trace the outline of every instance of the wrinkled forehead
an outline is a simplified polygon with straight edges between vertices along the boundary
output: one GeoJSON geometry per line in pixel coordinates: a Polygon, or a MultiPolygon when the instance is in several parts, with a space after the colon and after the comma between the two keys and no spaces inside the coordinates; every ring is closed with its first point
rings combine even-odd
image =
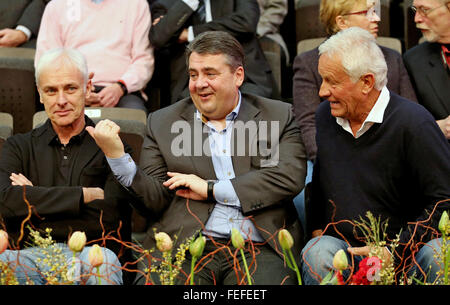
{"type": "Polygon", "coordinates": [[[412,4],[417,7],[421,7],[422,6],[427,8],[431,8],[436,7],[439,5],[443,4],[448,1],[446,0],[414,0],[412,4]]]}

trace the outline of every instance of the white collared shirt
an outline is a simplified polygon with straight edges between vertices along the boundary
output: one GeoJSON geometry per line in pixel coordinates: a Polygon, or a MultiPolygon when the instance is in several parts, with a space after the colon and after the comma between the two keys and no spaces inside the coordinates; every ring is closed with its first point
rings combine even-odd
{"type": "Polygon", "coordinates": [[[389,91],[385,85],[382,89],[380,94],[376,102],[358,131],[357,131],[355,136],[353,134],[349,121],[346,119],[338,117],[336,119],[337,124],[339,124],[343,129],[351,134],[357,139],[358,138],[368,131],[371,126],[376,123],[382,123],[385,111],[390,99],[390,95],[389,91]]]}

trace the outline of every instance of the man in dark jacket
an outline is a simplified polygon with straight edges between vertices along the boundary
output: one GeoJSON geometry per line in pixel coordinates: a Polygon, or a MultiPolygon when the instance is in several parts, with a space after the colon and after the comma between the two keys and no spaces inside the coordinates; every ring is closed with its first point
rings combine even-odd
{"type": "Polygon", "coordinates": [[[156,73],[163,73],[170,70],[170,87],[171,103],[189,96],[187,67],[184,54],[187,43],[191,41],[199,34],[208,31],[227,31],[242,44],[246,58],[246,74],[244,83],[241,88],[243,93],[250,93],[265,97],[272,97],[272,73],[269,65],[259,44],[256,32],[260,14],[257,0],[235,0],[231,1],[213,0],[158,0],[150,4],[152,13],[153,25],[150,30],[150,41],[155,48],[159,69],[156,73]]]}
{"type": "Polygon", "coordinates": [[[416,27],[420,29],[427,41],[407,51],[404,55],[404,60],[405,66],[408,71],[417,95],[419,103],[423,105],[433,116],[447,139],[450,139],[450,28],[450,2],[447,0],[415,0],[412,7],[415,14],[416,27]]]}
{"type": "MultiPolygon", "coordinates": [[[[74,231],[84,231],[89,241],[97,240],[108,234],[127,241],[131,240],[131,211],[126,194],[115,180],[107,163],[105,156],[85,130],[85,126],[94,126],[93,122],[84,114],[85,100],[90,93],[91,83],[87,76],[87,66],[83,56],[78,51],[65,49],[55,49],[44,54],[37,65],[36,80],[41,101],[49,118],[43,125],[25,134],[18,134],[8,138],[2,149],[0,160],[0,213],[4,222],[4,227],[10,236],[11,249],[22,249],[18,251],[8,250],[0,256],[0,260],[15,264],[18,257],[19,259],[16,275],[20,284],[26,283],[28,277],[35,284],[46,284],[49,279],[42,276],[51,267],[39,262],[38,258],[45,255],[45,251],[35,248],[23,248],[31,240],[26,228],[22,231],[24,220],[40,232],[45,232],[47,228],[51,228],[51,236],[61,250],[69,266],[72,253],[64,243],[74,231]],[[120,227],[120,235],[116,232],[120,227]]],[[[102,284],[122,284],[122,273],[117,255],[122,256],[120,243],[106,239],[98,242],[102,245],[105,258],[100,270],[105,279],[102,284]]],[[[90,273],[90,266],[87,260],[89,246],[80,253],[81,273],[90,273]]],[[[86,283],[96,283],[95,277],[89,277],[86,283]]]]}
{"type": "Polygon", "coordinates": [[[42,15],[46,5],[51,0],[4,0],[0,2],[0,47],[17,47],[36,48],[36,40],[40,25],[42,15]]]}

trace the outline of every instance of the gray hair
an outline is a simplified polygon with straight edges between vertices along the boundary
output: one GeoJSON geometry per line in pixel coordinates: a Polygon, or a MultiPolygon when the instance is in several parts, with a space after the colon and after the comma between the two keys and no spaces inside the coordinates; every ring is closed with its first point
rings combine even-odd
{"type": "Polygon", "coordinates": [[[87,63],[85,58],[80,51],[75,49],[63,48],[58,48],[49,50],[42,54],[36,66],[35,75],[36,84],[39,86],[39,78],[42,71],[49,67],[53,66],[58,60],[63,64],[73,65],[79,70],[83,77],[84,85],[86,85],[88,80],[88,70],[87,63]]]}
{"type": "Polygon", "coordinates": [[[244,52],[242,46],[237,39],[236,39],[229,33],[222,31],[208,31],[200,34],[187,46],[185,54],[186,56],[186,66],[189,67],[189,58],[193,51],[199,54],[224,54],[227,60],[227,63],[234,72],[239,66],[244,66],[244,52]]]}
{"type": "Polygon", "coordinates": [[[350,78],[352,82],[356,82],[361,76],[367,73],[373,73],[376,81],[374,86],[377,90],[381,90],[387,83],[387,65],[383,54],[376,42],[375,38],[367,31],[358,27],[353,27],[340,31],[332,36],[319,46],[319,55],[326,54],[329,56],[336,56],[340,58],[343,68],[350,78]]]}

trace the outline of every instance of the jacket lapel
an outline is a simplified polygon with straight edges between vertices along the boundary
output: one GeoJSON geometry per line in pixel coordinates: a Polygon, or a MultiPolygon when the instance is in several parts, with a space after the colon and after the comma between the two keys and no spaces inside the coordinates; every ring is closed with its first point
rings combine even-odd
{"type": "Polygon", "coordinates": [[[428,69],[427,77],[429,82],[431,86],[434,90],[437,97],[436,103],[440,103],[445,111],[446,113],[450,113],[450,103],[449,105],[450,97],[450,91],[448,88],[449,80],[449,76],[447,70],[443,69],[443,65],[442,60],[440,56],[441,52],[437,53],[432,53],[429,57],[429,61],[430,69],[428,69]]]}
{"type": "Polygon", "coordinates": [[[232,150],[233,154],[232,159],[235,176],[240,176],[250,171],[251,165],[251,157],[255,155],[256,151],[251,148],[253,143],[253,148],[257,148],[257,136],[259,128],[258,124],[260,120],[259,114],[259,110],[242,95],[241,106],[240,105],[239,113],[233,125],[232,142],[232,150]],[[256,131],[256,133],[248,132],[251,128],[256,131]],[[256,130],[252,128],[256,126],[256,130]],[[244,129],[243,127],[249,127],[244,129]]]}
{"type": "Polygon", "coordinates": [[[182,111],[180,115],[183,120],[187,121],[190,127],[191,150],[191,154],[189,158],[192,164],[193,169],[193,173],[196,173],[200,178],[207,179],[216,180],[214,168],[211,157],[210,146],[208,137],[208,133],[203,131],[204,124],[196,119],[196,109],[194,105],[191,101],[186,108],[182,111]]]}

